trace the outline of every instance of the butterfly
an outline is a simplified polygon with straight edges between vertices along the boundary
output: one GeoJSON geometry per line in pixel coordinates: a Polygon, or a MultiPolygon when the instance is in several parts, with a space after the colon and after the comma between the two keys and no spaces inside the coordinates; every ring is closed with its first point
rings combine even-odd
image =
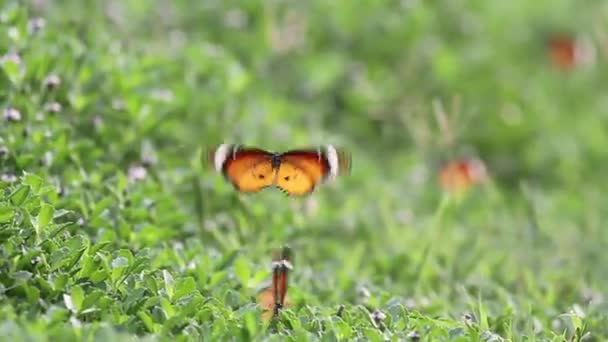
{"type": "Polygon", "coordinates": [[[350,171],[351,159],[350,154],[331,145],[327,145],[316,149],[301,149],[293,150],[282,153],[270,152],[262,149],[232,144],[222,144],[208,151],[207,160],[217,171],[221,172],[232,184],[237,190],[246,193],[256,192],[273,185],[289,195],[294,196],[301,196],[312,192],[318,185],[339,175],[350,171]]]}
{"type": "Polygon", "coordinates": [[[487,171],[484,163],[480,159],[474,158],[465,158],[452,161],[443,166],[439,173],[439,179],[442,186],[446,191],[457,193],[461,193],[476,184],[478,184],[485,180],[487,176],[487,171]]]}
{"type": "Polygon", "coordinates": [[[555,36],[550,39],[548,43],[549,50],[549,54],[550,58],[554,65],[562,69],[566,70],[571,69],[575,66],[576,62],[576,43],[574,39],[570,37],[566,36],[555,36]]]}
{"type": "Polygon", "coordinates": [[[563,70],[571,70],[578,66],[594,64],[595,56],[595,50],[593,44],[587,39],[583,37],[578,37],[568,34],[554,34],[548,40],[547,45],[549,57],[554,66],[563,70]]]}
{"type": "Polygon", "coordinates": [[[282,308],[289,304],[289,300],[287,299],[288,279],[288,272],[293,269],[292,258],[292,250],[288,247],[283,247],[283,249],[274,253],[273,260],[271,265],[272,273],[272,281],[271,286],[267,288],[259,294],[257,301],[265,310],[264,318],[269,318],[271,311],[273,317],[277,317],[282,308]]]}

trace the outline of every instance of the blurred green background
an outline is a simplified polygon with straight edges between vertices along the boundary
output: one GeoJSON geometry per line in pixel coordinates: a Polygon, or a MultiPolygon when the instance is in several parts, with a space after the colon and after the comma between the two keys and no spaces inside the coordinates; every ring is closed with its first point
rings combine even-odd
{"type": "Polygon", "coordinates": [[[608,134],[607,60],[608,56],[608,1],[525,0],[501,1],[448,0],[292,1],[91,1],[3,0],[0,6],[0,96],[3,112],[0,137],[0,335],[20,339],[107,340],[138,336],[150,339],[322,340],[501,340],[602,340],[608,338],[605,296],[608,273],[605,262],[608,233],[601,228],[607,214],[604,198],[608,134]],[[353,157],[352,173],[304,198],[289,198],[274,189],[242,196],[200,160],[206,147],[222,142],[241,143],[277,151],[329,143],[348,149],[353,157]],[[271,250],[285,244],[292,246],[296,259],[288,293],[294,302],[275,327],[266,329],[254,296],[268,284],[271,250]],[[490,178],[455,197],[437,181],[442,164],[472,156],[484,161],[490,178]],[[566,34],[576,40],[570,65],[552,60],[551,37],[566,34]],[[375,322],[368,314],[380,309],[388,318],[375,322]],[[336,315],[338,305],[345,305],[344,314],[336,315]]]}

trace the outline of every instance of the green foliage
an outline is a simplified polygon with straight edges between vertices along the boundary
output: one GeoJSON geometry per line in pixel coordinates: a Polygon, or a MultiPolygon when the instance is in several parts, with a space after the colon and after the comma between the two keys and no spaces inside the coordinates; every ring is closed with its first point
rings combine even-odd
{"type": "Polygon", "coordinates": [[[604,1],[523,1],[279,1],[5,1],[0,4],[0,285],[0,337],[17,340],[297,340],[448,340],[452,341],[551,340],[602,340],[608,338],[606,251],[605,166],[608,142],[605,89],[608,36],[608,7],[604,1]],[[275,150],[329,143],[346,148],[353,154],[353,173],[305,198],[289,198],[271,189],[252,196],[241,195],[200,160],[204,149],[221,141],[240,142],[275,150]],[[272,325],[264,321],[255,296],[269,284],[271,250],[288,243],[296,254],[288,293],[292,303],[272,325]],[[550,66],[545,49],[546,34],[563,31],[589,36],[596,49],[596,63],[565,72],[550,66]],[[474,154],[486,162],[492,180],[454,197],[437,185],[437,168],[443,161],[474,154]]]}

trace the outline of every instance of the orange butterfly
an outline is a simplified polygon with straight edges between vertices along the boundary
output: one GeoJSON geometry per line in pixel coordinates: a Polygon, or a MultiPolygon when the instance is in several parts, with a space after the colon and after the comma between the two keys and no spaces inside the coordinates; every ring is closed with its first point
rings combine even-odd
{"type": "Polygon", "coordinates": [[[552,63],[558,68],[564,70],[571,70],[578,66],[593,64],[595,57],[595,52],[593,44],[586,39],[567,34],[555,34],[549,38],[547,45],[548,47],[548,53],[552,63]]]}
{"type": "Polygon", "coordinates": [[[264,317],[268,319],[271,311],[274,318],[276,317],[281,309],[290,303],[287,298],[288,280],[288,273],[293,267],[291,262],[292,254],[290,247],[285,247],[279,252],[275,252],[271,268],[272,268],[272,283],[270,287],[261,292],[258,298],[258,304],[265,309],[264,317]]]}
{"type": "Polygon", "coordinates": [[[303,149],[293,150],[283,153],[270,152],[257,148],[244,147],[239,145],[222,144],[208,152],[208,162],[212,164],[217,171],[222,173],[239,191],[247,193],[259,191],[269,186],[273,185],[290,195],[300,196],[312,192],[317,185],[340,174],[350,171],[351,158],[349,154],[330,145],[314,149],[303,149]]]}
{"type": "Polygon", "coordinates": [[[483,181],[487,175],[485,164],[481,160],[474,158],[467,159],[462,159],[453,161],[443,166],[439,174],[439,180],[443,188],[448,191],[456,193],[460,193],[474,185],[483,181]]]}
{"type": "Polygon", "coordinates": [[[576,62],[576,43],[574,39],[568,36],[554,36],[556,37],[551,37],[548,43],[549,47],[549,55],[554,65],[562,69],[567,70],[571,69],[575,66],[576,62]]]}

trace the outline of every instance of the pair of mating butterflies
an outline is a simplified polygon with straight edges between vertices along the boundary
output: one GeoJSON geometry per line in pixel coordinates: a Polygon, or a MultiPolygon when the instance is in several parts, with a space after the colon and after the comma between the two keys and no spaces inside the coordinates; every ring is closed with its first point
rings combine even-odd
{"type": "Polygon", "coordinates": [[[293,150],[282,153],[271,152],[256,148],[230,144],[222,144],[208,151],[208,162],[212,164],[217,171],[222,173],[233,185],[237,190],[247,193],[256,192],[273,185],[289,195],[294,196],[301,196],[312,192],[316,186],[339,175],[350,171],[351,160],[350,154],[331,145],[327,145],[316,149],[301,149],[293,150]]]}

